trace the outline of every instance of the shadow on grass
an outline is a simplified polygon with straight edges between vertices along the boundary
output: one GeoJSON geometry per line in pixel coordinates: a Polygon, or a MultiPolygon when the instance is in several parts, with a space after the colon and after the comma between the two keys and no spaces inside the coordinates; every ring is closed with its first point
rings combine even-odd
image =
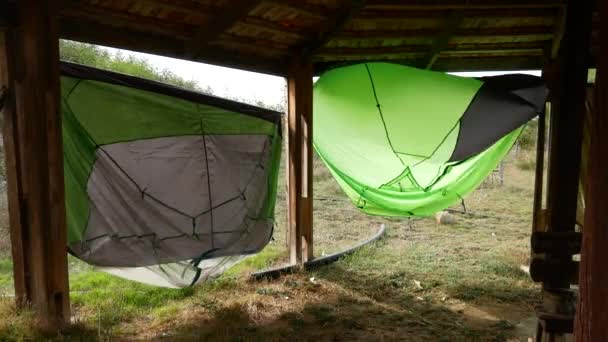
{"type": "Polygon", "coordinates": [[[306,279],[313,275],[323,282],[323,287],[334,289],[330,294],[322,290],[314,291],[306,280],[299,280],[301,289],[315,293],[297,309],[287,310],[269,319],[260,319],[251,307],[259,304],[267,310],[264,301],[214,308],[212,315],[179,322],[174,322],[159,334],[166,340],[251,341],[343,341],[362,340],[367,341],[390,340],[419,341],[440,341],[481,340],[504,341],[513,335],[513,324],[503,321],[471,317],[452,311],[428,298],[422,298],[406,290],[412,278],[406,273],[393,274],[387,277],[364,274],[345,269],[338,263],[313,274],[305,274],[306,279]]]}

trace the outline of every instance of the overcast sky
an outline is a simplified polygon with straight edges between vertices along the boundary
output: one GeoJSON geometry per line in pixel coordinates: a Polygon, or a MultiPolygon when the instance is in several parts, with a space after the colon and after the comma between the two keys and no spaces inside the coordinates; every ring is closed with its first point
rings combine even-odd
{"type": "MultiPolygon", "coordinates": [[[[269,105],[279,103],[283,98],[285,80],[281,77],[274,76],[206,64],[135,52],[124,50],[120,50],[124,54],[130,54],[139,57],[145,58],[154,66],[160,70],[167,69],[180,76],[188,80],[195,80],[202,87],[210,86],[213,90],[215,95],[220,96],[230,95],[232,97],[244,98],[250,101],[260,100],[269,105]]],[[[480,72],[478,73],[456,73],[463,76],[477,77],[494,75],[507,73],[509,72],[480,72]]],[[[540,71],[519,71],[522,73],[527,73],[540,76],[540,71]]],[[[119,50],[111,48],[106,49],[115,52],[119,50]]]]}

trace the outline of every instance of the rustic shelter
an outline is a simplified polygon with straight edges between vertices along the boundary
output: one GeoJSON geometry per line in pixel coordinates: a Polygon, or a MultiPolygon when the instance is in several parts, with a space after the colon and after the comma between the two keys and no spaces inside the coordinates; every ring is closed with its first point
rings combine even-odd
{"type": "MultiPolygon", "coordinates": [[[[453,71],[542,69],[551,91],[550,144],[546,218],[540,220],[543,172],[538,172],[532,245],[534,258],[531,269],[534,279],[543,282],[545,305],[539,311],[539,339],[574,331],[578,341],[608,340],[608,275],[603,268],[608,256],[608,216],[605,202],[608,198],[607,159],[608,150],[608,100],[608,84],[603,80],[608,70],[608,40],[600,40],[599,34],[608,35],[608,3],[588,0],[412,0],[396,1],[374,0],[241,0],[133,0],[121,1],[99,0],[0,0],[0,86],[2,90],[7,173],[16,294],[19,303],[33,303],[46,330],[55,330],[70,320],[67,268],[61,121],[59,113],[59,72],[58,39],[63,38],[283,76],[288,79],[288,159],[290,252],[292,264],[300,264],[314,258],[312,235],[312,76],[336,66],[365,61],[390,61],[432,70],[453,71]],[[575,230],[587,73],[588,68],[597,67],[599,78],[595,91],[587,170],[586,209],[583,235],[575,230]],[[580,283],[577,313],[563,311],[563,301],[572,298],[570,284],[580,283]],[[571,257],[581,252],[580,266],[571,257]]],[[[537,163],[542,171],[542,152],[537,163]]]]}

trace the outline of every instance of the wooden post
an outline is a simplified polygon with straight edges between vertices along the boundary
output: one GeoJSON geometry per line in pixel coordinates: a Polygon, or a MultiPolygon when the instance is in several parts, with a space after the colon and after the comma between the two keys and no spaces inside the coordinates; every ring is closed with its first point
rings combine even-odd
{"type": "Polygon", "coordinates": [[[548,105],[545,106],[545,111],[540,114],[538,119],[536,155],[536,164],[534,190],[533,211],[533,218],[532,227],[533,232],[544,231],[544,227],[541,227],[541,223],[540,216],[542,215],[542,211],[544,174],[545,148],[546,118],[546,112],[548,105]]]}
{"type": "Polygon", "coordinates": [[[40,327],[44,331],[54,333],[70,320],[66,240],[61,117],[60,113],[59,58],[57,26],[53,1],[43,0],[23,0],[18,3],[16,24],[2,33],[0,41],[0,71],[2,86],[8,93],[3,112],[4,120],[4,135],[8,184],[8,192],[16,297],[19,305],[31,305],[38,315],[40,327]]]}
{"type": "Polygon", "coordinates": [[[290,262],[294,264],[301,264],[313,258],[312,195],[312,76],[312,63],[297,58],[290,62],[288,80],[288,118],[287,122],[288,142],[288,161],[287,165],[288,185],[288,219],[290,262]]]}
{"type": "Polygon", "coordinates": [[[547,195],[547,206],[548,212],[547,223],[550,230],[555,231],[571,231],[575,229],[577,195],[578,191],[581,154],[583,121],[585,110],[586,86],[589,61],[588,54],[591,36],[591,21],[592,13],[590,0],[570,0],[568,6],[565,31],[552,81],[549,85],[551,91],[552,111],[550,118],[550,135],[551,147],[549,155],[549,169],[547,195]]]}
{"type": "MultiPolygon", "coordinates": [[[[553,65],[548,65],[543,74],[547,79],[550,92],[551,108],[549,137],[550,141],[548,172],[546,222],[535,228],[546,233],[535,232],[532,238],[540,242],[541,235],[552,248],[540,248],[542,244],[532,245],[534,257],[530,268],[536,279],[543,282],[542,290],[543,304],[536,309],[539,322],[536,341],[562,341],[567,333],[572,333],[575,307],[574,298],[570,286],[576,279],[577,263],[572,261],[572,255],[577,253],[575,241],[559,238],[572,233],[572,239],[576,238],[575,230],[581,157],[582,135],[585,112],[586,87],[589,59],[592,11],[591,0],[568,0],[564,32],[557,59],[553,65]]],[[[538,208],[540,197],[534,205],[538,208]]],[[[535,218],[537,224],[541,221],[535,218]]]]}
{"type": "Polygon", "coordinates": [[[592,125],[590,131],[590,144],[587,171],[586,203],[579,280],[580,291],[575,324],[575,340],[579,342],[608,341],[608,273],[605,268],[608,261],[608,187],[608,162],[606,158],[608,154],[608,137],[606,133],[608,129],[608,40],[608,3],[599,0],[600,22],[600,37],[604,38],[599,40],[598,72],[594,97],[595,101],[595,109],[592,113],[592,125]]]}

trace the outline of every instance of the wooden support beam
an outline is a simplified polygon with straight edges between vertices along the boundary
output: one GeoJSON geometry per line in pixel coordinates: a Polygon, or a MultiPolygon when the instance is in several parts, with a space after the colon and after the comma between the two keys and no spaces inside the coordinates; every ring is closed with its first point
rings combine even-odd
{"type": "Polygon", "coordinates": [[[229,29],[244,18],[256,7],[263,1],[259,0],[239,0],[237,1],[233,1],[232,5],[226,7],[221,15],[217,15],[206,25],[198,29],[193,38],[188,41],[185,45],[186,54],[192,58],[197,57],[199,53],[207,47],[207,44],[229,29]]]}
{"type": "Polygon", "coordinates": [[[600,20],[600,56],[597,60],[598,66],[595,94],[595,110],[591,113],[592,117],[587,173],[586,203],[579,280],[580,291],[577,312],[575,319],[575,341],[580,342],[608,341],[608,272],[606,272],[606,264],[608,260],[608,186],[608,162],[606,158],[608,154],[608,95],[608,38],[608,3],[604,1],[598,1],[600,20]]]}
{"type": "MultiPolygon", "coordinates": [[[[559,49],[558,58],[545,67],[544,74],[550,90],[551,109],[550,122],[550,140],[547,197],[547,209],[546,222],[541,229],[547,233],[537,233],[533,238],[533,251],[544,252],[542,256],[534,259],[530,267],[532,278],[542,282],[543,311],[553,315],[571,315],[575,305],[571,296],[560,296],[569,293],[571,284],[575,282],[580,266],[572,260],[572,254],[577,252],[575,230],[580,170],[583,124],[585,113],[586,87],[588,69],[591,61],[588,54],[592,27],[592,0],[569,0],[563,35],[559,49]],[[551,292],[557,295],[550,296],[551,292]]],[[[543,340],[563,339],[563,331],[549,331],[540,324],[537,332],[543,340]]],[[[565,319],[564,323],[571,322],[565,319]]],[[[540,322],[544,321],[539,317],[540,322]]]]}
{"type": "Polygon", "coordinates": [[[8,92],[3,112],[4,120],[4,140],[8,186],[8,196],[16,298],[20,306],[28,304],[36,311],[41,330],[53,333],[69,322],[70,316],[67,263],[61,118],[60,114],[59,63],[58,39],[55,10],[52,0],[21,0],[18,5],[16,26],[9,28],[0,35],[0,74],[2,85],[8,92]]]}
{"type": "Polygon", "coordinates": [[[450,40],[454,35],[457,29],[461,24],[464,18],[462,12],[456,11],[452,11],[449,15],[445,22],[444,26],[442,30],[438,35],[423,60],[423,65],[425,69],[430,70],[442,51],[447,48],[450,40]]]}
{"type": "Polygon", "coordinates": [[[552,82],[549,86],[551,93],[552,104],[549,161],[549,168],[547,198],[547,207],[548,211],[547,224],[550,231],[573,231],[575,226],[581,155],[583,121],[585,113],[585,108],[587,73],[590,62],[588,53],[590,44],[592,11],[591,0],[578,1],[570,0],[568,6],[565,30],[552,82]]]}
{"type": "Polygon", "coordinates": [[[288,161],[287,165],[288,185],[288,224],[290,260],[291,264],[303,264],[313,258],[313,234],[312,205],[313,201],[312,174],[313,151],[312,146],[312,83],[313,71],[312,64],[308,61],[300,59],[295,59],[290,62],[288,81],[288,117],[287,121],[288,143],[288,161]]]}
{"type": "Polygon", "coordinates": [[[536,163],[534,187],[533,212],[532,229],[533,232],[543,232],[545,229],[541,215],[543,215],[543,196],[544,192],[545,152],[546,117],[546,113],[550,106],[546,104],[545,109],[538,117],[538,122],[536,148],[536,163]]]}

